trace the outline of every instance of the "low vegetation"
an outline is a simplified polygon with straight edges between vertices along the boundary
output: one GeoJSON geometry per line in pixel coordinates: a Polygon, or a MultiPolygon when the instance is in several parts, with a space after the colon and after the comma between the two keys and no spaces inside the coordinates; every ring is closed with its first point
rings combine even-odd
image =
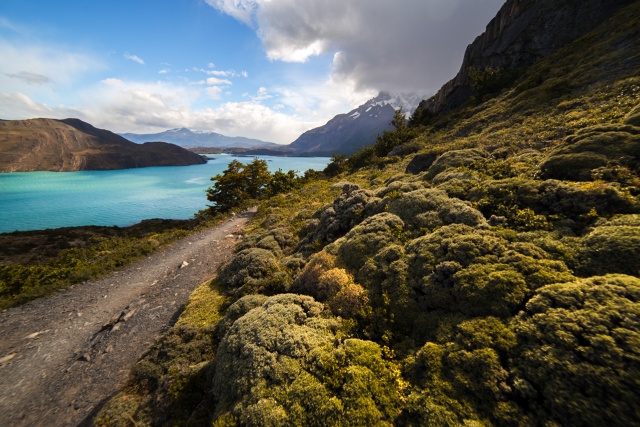
{"type": "Polygon", "coordinates": [[[193,297],[180,321],[138,361],[125,388],[105,405],[94,421],[98,425],[204,425],[225,426],[268,425],[386,426],[459,425],[475,426],[634,425],[638,419],[638,383],[640,376],[640,187],[638,172],[638,116],[640,85],[637,51],[620,47],[637,46],[640,5],[636,2],[620,13],[624,18],[605,25],[548,58],[514,75],[495,70],[473,72],[479,95],[448,115],[437,116],[421,113],[380,137],[375,145],[347,159],[336,155],[321,179],[308,179],[290,193],[279,193],[262,201],[254,222],[232,260],[193,297]]]}
{"type": "Polygon", "coordinates": [[[206,224],[211,224],[220,219],[211,218],[207,220],[149,220],[130,227],[83,227],[0,234],[0,310],[21,304],[88,280],[94,279],[124,267],[144,257],[206,224]]]}

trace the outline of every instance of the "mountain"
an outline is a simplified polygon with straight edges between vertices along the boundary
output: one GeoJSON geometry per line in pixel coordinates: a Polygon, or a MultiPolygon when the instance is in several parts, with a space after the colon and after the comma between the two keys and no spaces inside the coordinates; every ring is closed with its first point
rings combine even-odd
{"type": "Polygon", "coordinates": [[[392,95],[382,91],[378,96],[346,114],[337,115],[324,125],[306,132],[286,148],[297,155],[311,154],[320,156],[324,155],[329,156],[336,154],[351,154],[357,152],[359,148],[375,143],[377,136],[388,130],[392,130],[390,123],[393,118],[396,109],[401,108],[407,113],[411,113],[419,103],[421,98],[413,95],[392,95]]]}
{"type": "Polygon", "coordinates": [[[142,143],[154,141],[161,141],[168,142],[183,147],[208,147],[219,148],[223,147],[246,148],[276,148],[281,146],[272,142],[268,142],[242,137],[231,137],[213,132],[193,131],[186,128],[177,128],[154,134],[146,134],[124,133],[119,135],[129,140],[138,143],[142,143]]]}
{"type": "Polygon", "coordinates": [[[65,171],[122,169],[155,166],[180,166],[207,163],[202,157],[176,145],[160,142],[153,142],[142,144],[136,144],[110,131],[98,129],[87,123],[76,119],[60,120],[41,118],[26,120],[0,120],[0,171],[5,172],[32,171],[65,171]]]}
{"type": "Polygon", "coordinates": [[[634,2],[631,0],[562,0],[562,7],[558,7],[558,0],[508,0],[486,27],[486,31],[478,37],[467,47],[460,70],[456,76],[442,87],[434,96],[420,105],[419,110],[427,110],[433,113],[447,112],[461,105],[478,91],[478,84],[498,85],[505,80],[513,80],[527,67],[590,31],[611,16],[621,8],[634,2]]]}

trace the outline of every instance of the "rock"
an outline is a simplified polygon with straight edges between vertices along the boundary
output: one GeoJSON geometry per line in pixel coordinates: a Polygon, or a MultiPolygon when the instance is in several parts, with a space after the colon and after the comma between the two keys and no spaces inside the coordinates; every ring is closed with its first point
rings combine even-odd
{"type": "Polygon", "coordinates": [[[499,70],[516,70],[524,68],[545,57],[577,38],[587,33],[611,16],[619,9],[634,2],[631,0],[567,0],[563,1],[551,0],[507,0],[494,18],[488,24],[484,33],[479,36],[467,47],[461,68],[455,78],[448,82],[430,99],[421,103],[417,111],[424,110],[434,113],[446,113],[461,105],[471,97],[474,93],[468,73],[469,66],[481,70],[491,68],[499,70]]]}
{"type": "Polygon", "coordinates": [[[188,266],[190,264],[186,261],[183,261],[181,265],[180,264],[180,269],[182,269],[188,266]]]}
{"type": "Polygon", "coordinates": [[[16,356],[16,353],[12,353],[10,354],[5,356],[1,358],[0,359],[0,364],[3,364],[10,361],[11,360],[16,356]]]}
{"type": "Polygon", "coordinates": [[[416,175],[429,169],[429,168],[437,157],[435,154],[417,154],[409,163],[406,168],[405,173],[410,174],[416,175]]]}

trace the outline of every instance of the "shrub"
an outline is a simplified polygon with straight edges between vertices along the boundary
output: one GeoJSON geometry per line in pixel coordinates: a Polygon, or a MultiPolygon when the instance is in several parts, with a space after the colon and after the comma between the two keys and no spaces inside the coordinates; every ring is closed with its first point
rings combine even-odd
{"type": "Polygon", "coordinates": [[[591,181],[592,170],[606,166],[612,162],[635,169],[638,167],[640,159],[640,129],[632,126],[622,126],[608,126],[583,129],[576,134],[566,139],[566,145],[554,150],[546,161],[540,165],[542,176],[546,178],[565,179],[580,181],[591,181]]]}
{"type": "Polygon", "coordinates": [[[264,280],[269,278],[281,270],[279,264],[272,252],[265,249],[255,248],[249,248],[241,251],[235,255],[230,262],[221,267],[218,276],[218,282],[225,288],[229,290],[237,289],[236,293],[244,294],[259,291],[260,285],[264,284],[264,280]]]}
{"type": "Polygon", "coordinates": [[[384,208],[389,212],[399,216],[406,224],[409,230],[420,231],[432,230],[438,227],[455,223],[465,224],[471,226],[486,226],[486,221],[480,212],[471,207],[468,203],[461,200],[449,197],[444,191],[436,189],[423,189],[406,193],[396,197],[387,196],[377,205],[384,208]]]}
{"type": "Polygon", "coordinates": [[[315,246],[323,246],[346,234],[350,229],[362,221],[367,215],[366,209],[369,204],[376,199],[373,193],[369,191],[360,189],[358,185],[347,183],[342,183],[342,194],[334,200],[333,204],[325,207],[317,212],[306,228],[304,235],[300,243],[301,247],[311,249],[315,246]]]}
{"type": "Polygon", "coordinates": [[[629,276],[610,275],[586,279],[568,284],[546,286],[538,290],[536,296],[527,303],[526,308],[514,321],[514,329],[521,344],[511,359],[516,387],[514,392],[528,410],[538,418],[561,425],[632,425],[637,418],[637,375],[640,358],[639,348],[635,343],[639,341],[640,280],[629,276]]]}
{"type": "Polygon", "coordinates": [[[393,243],[397,242],[399,236],[402,232],[404,225],[403,221],[397,216],[390,213],[381,213],[365,219],[360,225],[353,228],[346,236],[335,242],[327,249],[335,252],[346,267],[355,271],[359,270],[364,264],[367,258],[371,257],[376,254],[379,250],[393,243]]]}
{"type": "Polygon", "coordinates": [[[399,400],[397,385],[397,374],[390,364],[382,359],[382,349],[375,343],[352,339],[340,342],[335,335],[338,324],[337,320],[322,317],[323,305],[306,296],[281,295],[270,298],[235,321],[225,335],[218,349],[212,383],[214,424],[217,419],[237,419],[241,425],[390,425],[395,417],[399,400]]]}
{"type": "Polygon", "coordinates": [[[514,314],[534,289],[547,284],[574,280],[564,262],[552,260],[550,255],[534,245],[508,242],[489,231],[474,231],[469,226],[452,225],[443,227],[430,234],[411,241],[407,246],[407,276],[410,287],[415,290],[418,303],[424,310],[441,310],[468,315],[489,315],[503,317],[514,314]]]}
{"type": "Polygon", "coordinates": [[[601,275],[611,273],[617,273],[640,276],[640,226],[620,225],[610,225],[606,224],[595,228],[582,239],[583,249],[579,255],[581,262],[579,273],[584,276],[601,275]]]}
{"type": "Polygon", "coordinates": [[[447,169],[470,165],[482,159],[485,159],[488,155],[485,151],[473,148],[475,149],[469,149],[449,151],[439,156],[428,169],[426,174],[427,178],[432,179],[437,175],[441,173],[447,169]]]}

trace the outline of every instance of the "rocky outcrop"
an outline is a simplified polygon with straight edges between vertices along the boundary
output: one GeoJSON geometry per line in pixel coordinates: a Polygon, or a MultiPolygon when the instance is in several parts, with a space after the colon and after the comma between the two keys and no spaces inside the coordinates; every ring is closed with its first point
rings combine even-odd
{"type": "Polygon", "coordinates": [[[136,144],[109,131],[96,128],[89,124],[77,119],[56,120],[52,119],[33,119],[29,120],[0,121],[0,172],[54,171],[105,170],[158,166],[180,166],[207,163],[202,157],[178,146],[162,142],[154,142],[142,144],[136,144]]]}
{"type": "Polygon", "coordinates": [[[471,66],[478,70],[494,69],[504,71],[511,71],[527,67],[586,33],[611,16],[622,7],[631,4],[634,0],[507,0],[496,16],[487,26],[485,32],[476,38],[474,42],[467,47],[461,68],[456,77],[447,83],[430,99],[421,103],[418,110],[427,110],[433,113],[442,113],[450,111],[467,101],[474,93],[468,72],[471,66]]]}

